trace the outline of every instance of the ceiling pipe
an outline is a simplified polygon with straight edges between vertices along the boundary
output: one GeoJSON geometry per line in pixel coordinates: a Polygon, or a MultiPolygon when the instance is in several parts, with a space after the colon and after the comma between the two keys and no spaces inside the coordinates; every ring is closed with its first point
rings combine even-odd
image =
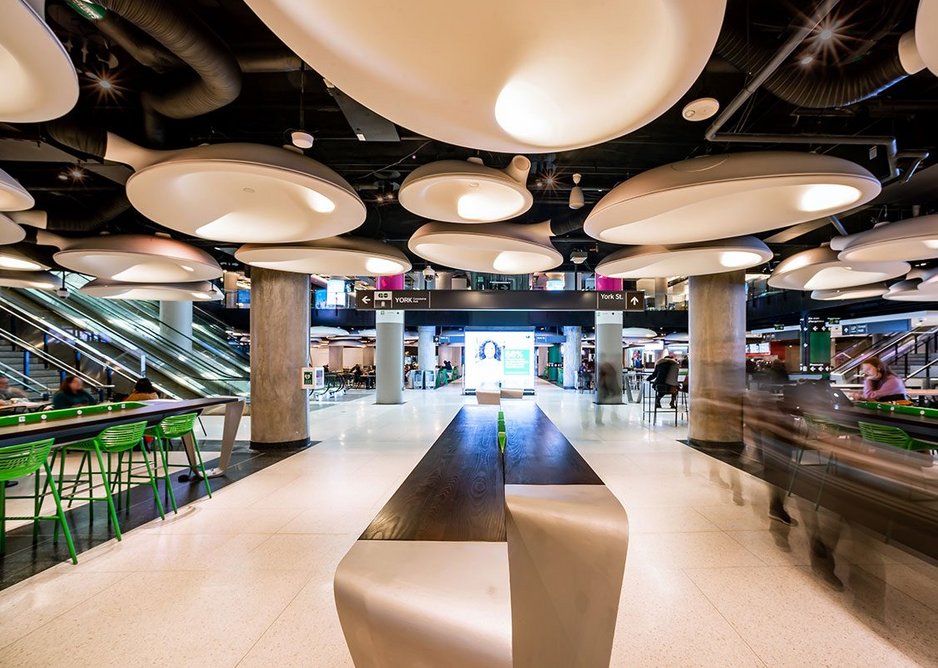
{"type": "Polygon", "coordinates": [[[778,69],[804,41],[824,18],[828,16],[840,0],[823,0],[807,22],[795,32],[731,102],[725,106],[708,128],[705,134],[706,140],[712,142],[739,143],[759,143],[878,146],[884,147],[889,168],[889,180],[898,178],[901,173],[898,167],[898,154],[895,136],[847,136],[820,134],[804,134],[792,135],[757,133],[720,133],[719,131],[730,119],[778,69]]]}
{"type": "Polygon", "coordinates": [[[200,116],[225,106],[237,98],[241,89],[241,71],[237,61],[224,42],[204,23],[178,3],[161,0],[98,0],[94,3],[83,0],[69,0],[69,4],[94,24],[106,17],[101,8],[113,12],[151,37],[191,69],[192,73],[178,74],[174,72],[165,76],[172,81],[169,86],[163,83],[142,92],[141,100],[145,108],[151,109],[168,118],[183,119],[200,116]]]}

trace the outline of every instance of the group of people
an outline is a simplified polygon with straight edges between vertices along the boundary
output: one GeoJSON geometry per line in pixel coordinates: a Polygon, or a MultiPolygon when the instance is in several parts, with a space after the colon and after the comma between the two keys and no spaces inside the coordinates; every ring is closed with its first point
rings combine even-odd
{"type": "MultiPolygon", "coordinates": [[[[52,408],[56,409],[75,408],[92,405],[100,403],[96,397],[84,387],[82,379],[73,375],[66,375],[58,391],[52,396],[52,408]]],[[[143,401],[159,399],[159,395],[150,380],[146,378],[142,378],[136,381],[133,391],[126,397],[124,401],[143,401]]]]}

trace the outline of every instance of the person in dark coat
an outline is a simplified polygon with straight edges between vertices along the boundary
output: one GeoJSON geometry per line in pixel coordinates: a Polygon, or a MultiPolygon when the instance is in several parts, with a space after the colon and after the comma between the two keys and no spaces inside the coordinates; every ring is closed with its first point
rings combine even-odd
{"type": "Polygon", "coordinates": [[[663,357],[657,362],[651,375],[648,380],[651,382],[655,390],[655,400],[657,409],[662,407],[660,403],[665,394],[670,394],[671,397],[670,408],[675,408],[678,394],[679,380],[679,366],[675,358],[669,353],[663,357]]]}

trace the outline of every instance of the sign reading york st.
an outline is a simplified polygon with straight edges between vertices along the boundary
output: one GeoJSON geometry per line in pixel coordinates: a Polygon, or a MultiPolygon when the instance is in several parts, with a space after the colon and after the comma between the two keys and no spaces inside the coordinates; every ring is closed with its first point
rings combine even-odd
{"type": "Polygon", "coordinates": [[[500,310],[645,311],[644,291],[591,292],[569,291],[478,291],[456,290],[411,291],[360,290],[356,294],[356,307],[360,310],[446,310],[450,311],[469,310],[500,310]]]}

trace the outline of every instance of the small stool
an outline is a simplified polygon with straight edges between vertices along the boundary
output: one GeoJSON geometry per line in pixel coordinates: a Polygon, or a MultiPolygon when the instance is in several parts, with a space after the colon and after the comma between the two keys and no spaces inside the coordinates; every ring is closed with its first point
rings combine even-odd
{"type": "Polygon", "coordinates": [[[166,485],[174,511],[178,510],[170,479],[170,468],[188,468],[194,472],[201,475],[208,497],[213,496],[201,453],[194,431],[194,423],[198,417],[197,413],[184,414],[166,417],[157,425],[146,430],[146,434],[159,442],[163,460],[166,485]],[[188,436],[191,440],[192,447],[196,460],[198,471],[194,470],[192,463],[184,465],[169,464],[168,452],[171,448],[173,439],[182,439],[188,436]]]}
{"type": "Polygon", "coordinates": [[[89,461],[89,488],[87,497],[76,497],[77,477],[70,493],[67,497],[70,503],[76,500],[85,501],[106,500],[109,516],[114,525],[116,538],[119,542],[122,537],[117,517],[112,488],[112,481],[117,483],[119,492],[124,480],[122,469],[124,453],[128,455],[128,468],[126,479],[128,486],[136,479],[149,481],[160,516],[164,520],[165,514],[156,483],[156,477],[150,464],[143,438],[148,423],[144,421],[108,427],[92,440],[68,445],[63,448],[59,474],[59,486],[61,487],[64,474],[64,459],[67,451],[81,451],[89,454],[93,452],[98,462],[100,476],[103,483],[105,497],[94,497],[92,478],[92,467],[89,461]],[[139,446],[143,455],[142,459],[147,471],[147,476],[133,474],[133,452],[139,446]],[[111,468],[105,466],[103,453],[118,455],[117,468],[112,477],[111,468]]]}
{"type": "Polygon", "coordinates": [[[53,438],[39,441],[0,448],[0,554],[5,554],[6,540],[6,520],[32,520],[34,524],[34,540],[37,535],[39,520],[54,520],[64,533],[72,563],[77,565],[77,557],[70,531],[65,518],[58,487],[56,486],[48,459],[53,442],[53,438]],[[6,493],[5,482],[34,474],[35,482],[34,495],[25,495],[13,496],[6,493]],[[32,498],[34,502],[34,514],[30,516],[6,516],[6,499],[32,498]],[[40,469],[44,469],[48,487],[56,504],[56,515],[41,516],[41,508],[45,495],[46,486],[40,491],[40,469]]]}

